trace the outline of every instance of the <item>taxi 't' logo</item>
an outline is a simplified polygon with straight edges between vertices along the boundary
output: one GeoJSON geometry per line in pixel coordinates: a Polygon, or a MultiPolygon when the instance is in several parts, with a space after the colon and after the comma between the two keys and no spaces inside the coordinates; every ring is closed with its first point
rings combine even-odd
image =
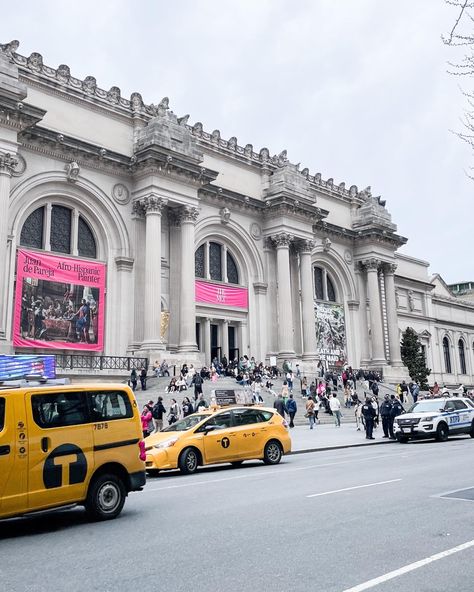
{"type": "Polygon", "coordinates": [[[223,448],[228,448],[230,445],[230,441],[227,437],[223,437],[221,441],[221,444],[223,448]]]}
{"type": "Polygon", "coordinates": [[[87,460],[82,450],[77,446],[73,444],[62,444],[51,451],[46,460],[43,469],[43,481],[46,489],[81,483],[85,481],[87,473],[87,460]],[[68,478],[64,476],[68,467],[68,478]]]}

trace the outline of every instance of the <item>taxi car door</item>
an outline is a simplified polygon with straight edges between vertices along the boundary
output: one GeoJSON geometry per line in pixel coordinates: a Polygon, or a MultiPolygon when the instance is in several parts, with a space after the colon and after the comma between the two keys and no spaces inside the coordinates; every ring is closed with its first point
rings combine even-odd
{"type": "Polygon", "coordinates": [[[26,405],[29,427],[29,458],[28,507],[32,510],[50,506],[72,503],[83,500],[86,496],[87,485],[94,468],[93,437],[86,397],[86,393],[69,391],[49,393],[43,390],[39,392],[26,393],[26,405]]]}
{"type": "Polygon", "coordinates": [[[263,418],[259,409],[249,408],[237,408],[232,410],[234,418],[234,428],[236,443],[236,449],[238,453],[237,458],[241,459],[250,458],[257,456],[262,452],[264,444],[265,434],[267,430],[267,425],[263,422],[263,418]]]}
{"type": "Polygon", "coordinates": [[[27,455],[26,430],[23,403],[22,399],[0,394],[0,517],[23,512],[27,509],[27,455]]]}
{"type": "Polygon", "coordinates": [[[136,401],[129,398],[127,391],[99,389],[87,393],[93,423],[92,427],[95,455],[95,465],[98,467],[112,460],[137,471],[142,467],[138,452],[138,444],[142,435],[140,427],[137,431],[137,423],[133,413],[136,408],[136,401]],[[135,467],[130,467],[131,458],[136,458],[135,467]],[[133,448],[134,453],[130,454],[133,448]]]}
{"type": "Polygon", "coordinates": [[[224,462],[235,457],[237,453],[236,448],[237,443],[236,438],[235,431],[232,425],[231,411],[225,411],[211,417],[199,430],[199,432],[204,432],[203,440],[204,458],[206,463],[224,462]],[[206,427],[212,427],[216,428],[206,434],[206,427]]]}

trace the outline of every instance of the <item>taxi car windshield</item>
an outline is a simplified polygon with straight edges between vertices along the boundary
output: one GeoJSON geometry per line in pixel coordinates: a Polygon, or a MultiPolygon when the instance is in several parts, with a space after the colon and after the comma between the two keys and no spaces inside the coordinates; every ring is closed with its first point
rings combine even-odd
{"type": "Polygon", "coordinates": [[[209,417],[209,414],[193,414],[163,429],[162,432],[166,432],[185,431],[195,426],[204,419],[209,417]]]}
{"type": "Polygon", "coordinates": [[[415,403],[408,411],[408,413],[431,412],[437,412],[444,407],[444,401],[436,400],[425,400],[415,403]]]}

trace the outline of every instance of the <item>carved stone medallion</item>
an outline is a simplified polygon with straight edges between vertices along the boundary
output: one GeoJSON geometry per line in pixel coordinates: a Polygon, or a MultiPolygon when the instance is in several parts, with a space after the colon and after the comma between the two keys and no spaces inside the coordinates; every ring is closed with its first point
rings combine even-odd
{"type": "Polygon", "coordinates": [[[27,166],[25,158],[20,154],[16,154],[16,163],[11,170],[11,176],[14,177],[18,177],[22,175],[26,170],[27,166]]]}
{"type": "Polygon", "coordinates": [[[120,204],[124,205],[130,202],[130,191],[123,183],[119,183],[113,186],[112,192],[112,196],[115,201],[120,204]]]}
{"type": "Polygon", "coordinates": [[[250,233],[252,237],[256,240],[260,240],[262,236],[262,230],[259,224],[255,222],[251,224],[250,229],[250,233]]]}

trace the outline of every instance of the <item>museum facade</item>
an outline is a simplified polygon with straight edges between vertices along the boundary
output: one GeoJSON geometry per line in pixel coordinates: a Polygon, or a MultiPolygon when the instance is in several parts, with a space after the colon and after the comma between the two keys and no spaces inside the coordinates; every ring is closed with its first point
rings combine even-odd
{"type": "Polygon", "coordinates": [[[148,106],[137,91],[125,99],[117,86],[103,91],[91,75],[82,80],[73,77],[68,66],[48,67],[38,52],[26,57],[18,53],[18,41],[0,46],[0,342],[2,352],[43,352],[119,356],[138,356],[180,362],[208,363],[215,357],[254,356],[256,360],[291,359],[313,374],[319,360],[329,367],[344,365],[381,369],[390,380],[407,376],[400,358],[400,334],[408,325],[418,331],[431,372],[431,382],[474,385],[474,302],[457,298],[439,276],[429,277],[427,263],[397,252],[407,239],[399,235],[383,200],[365,189],[338,183],[289,162],[285,151],[273,156],[268,149],[239,144],[236,137],[225,140],[218,130],[205,131],[201,123],[188,124],[188,116],[178,117],[170,110],[167,98],[148,106]]]}

